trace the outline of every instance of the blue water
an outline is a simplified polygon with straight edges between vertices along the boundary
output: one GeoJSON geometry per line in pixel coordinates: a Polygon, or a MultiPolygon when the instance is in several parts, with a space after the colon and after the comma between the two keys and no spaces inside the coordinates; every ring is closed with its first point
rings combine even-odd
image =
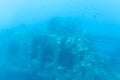
{"type": "Polygon", "coordinates": [[[119,7],[120,1],[118,0],[60,0],[29,0],[31,1],[19,0],[16,1],[12,0],[0,0],[0,80],[108,80],[106,79],[113,80],[120,80],[120,19],[120,12],[119,7]],[[78,51],[77,46],[80,45],[84,45],[88,47],[88,51],[85,51],[83,46],[83,51],[79,52],[81,55],[74,53],[78,51]],[[82,64],[87,58],[91,66],[86,66],[82,64]],[[80,40],[78,39],[83,39],[83,44],[76,42],[80,40]],[[93,55],[95,57],[90,56],[90,59],[86,57],[89,55],[93,55]],[[79,65],[77,69],[75,65],[79,65]],[[69,42],[69,37],[72,42],[69,42]],[[105,75],[102,75],[102,70],[105,75]],[[74,67],[76,70],[74,73],[74,67]],[[94,70],[98,70],[98,74],[96,71],[94,70]],[[95,60],[95,62],[91,62],[95,60]],[[75,44],[74,42],[75,39],[75,44]]]}

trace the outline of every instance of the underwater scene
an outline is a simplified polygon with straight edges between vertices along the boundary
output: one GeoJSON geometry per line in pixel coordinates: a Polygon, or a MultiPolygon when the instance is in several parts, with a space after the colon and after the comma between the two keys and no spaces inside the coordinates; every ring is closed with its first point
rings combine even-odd
{"type": "Polygon", "coordinates": [[[120,0],[0,0],[0,80],[120,80],[120,7],[120,0]]]}

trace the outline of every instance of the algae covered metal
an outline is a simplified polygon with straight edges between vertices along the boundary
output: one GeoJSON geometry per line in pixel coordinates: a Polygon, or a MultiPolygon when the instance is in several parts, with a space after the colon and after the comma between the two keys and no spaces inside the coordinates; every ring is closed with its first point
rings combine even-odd
{"type": "MultiPolygon", "coordinates": [[[[20,31],[20,29],[10,30],[6,31],[5,33],[11,32],[10,33],[10,34],[5,35],[4,40],[3,40],[1,45],[5,44],[4,45],[5,51],[3,48],[3,52],[8,56],[4,65],[5,66],[2,70],[4,73],[2,77],[4,77],[3,80],[6,80],[7,77],[10,80],[21,80],[22,77],[22,80],[119,80],[114,73],[110,71],[110,69],[106,66],[105,62],[101,56],[97,54],[96,53],[89,44],[89,40],[87,40],[81,32],[79,35],[75,32],[76,30],[69,29],[68,25],[66,26],[67,28],[66,29],[59,26],[64,26],[60,24],[61,22],[55,32],[53,27],[49,27],[48,32],[42,33],[39,32],[39,29],[34,31],[35,30],[27,30],[29,31],[24,30],[20,31]],[[71,35],[73,31],[74,33],[75,34],[71,35]],[[65,29],[64,30],[64,31],[61,30],[65,29]],[[8,39],[9,41],[6,40],[8,39]]],[[[62,24],[66,24],[66,20],[65,22],[62,22],[62,24]]],[[[72,26],[73,29],[76,26],[72,26]]],[[[71,25],[73,24],[68,24],[71,25]]]]}

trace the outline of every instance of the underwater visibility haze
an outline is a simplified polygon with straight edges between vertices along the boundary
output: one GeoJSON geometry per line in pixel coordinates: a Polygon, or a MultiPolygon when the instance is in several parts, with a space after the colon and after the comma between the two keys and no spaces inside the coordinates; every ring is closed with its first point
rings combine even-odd
{"type": "Polygon", "coordinates": [[[0,0],[0,80],[120,80],[120,7],[120,0],[0,0]]]}

